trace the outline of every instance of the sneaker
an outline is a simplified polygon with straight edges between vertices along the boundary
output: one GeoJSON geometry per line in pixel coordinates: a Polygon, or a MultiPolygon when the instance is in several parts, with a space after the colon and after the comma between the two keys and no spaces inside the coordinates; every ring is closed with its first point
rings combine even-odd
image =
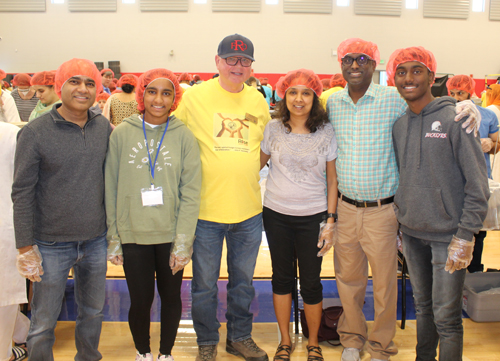
{"type": "Polygon", "coordinates": [[[342,353],[341,361],[360,361],[360,350],[355,348],[344,348],[343,352],[342,353]]]}
{"type": "Polygon", "coordinates": [[[136,352],[136,356],[135,361],[154,361],[153,355],[151,353],[141,354],[137,351],[136,352]]]}
{"type": "Polygon", "coordinates": [[[248,361],[268,361],[268,356],[266,352],[257,346],[252,338],[249,338],[242,341],[237,342],[233,342],[229,340],[226,341],[226,351],[231,354],[241,356],[248,361]]]}
{"type": "Polygon", "coordinates": [[[196,358],[196,361],[215,361],[217,353],[217,345],[200,345],[199,348],[198,354],[196,358]]]}
{"type": "Polygon", "coordinates": [[[174,361],[174,359],[172,355],[161,355],[161,356],[159,355],[157,359],[157,361],[174,361]]]}

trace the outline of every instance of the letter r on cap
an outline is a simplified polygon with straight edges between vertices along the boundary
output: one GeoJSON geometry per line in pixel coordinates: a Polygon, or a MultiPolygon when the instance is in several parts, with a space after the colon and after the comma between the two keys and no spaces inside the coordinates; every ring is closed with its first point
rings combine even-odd
{"type": "Polygon", "coordinates": [[[245,51],[247,48],[247,46],[243,41],[239,40],[235,40],[235,41],[231,43],[231,49],[236,50],[245,51]]]}

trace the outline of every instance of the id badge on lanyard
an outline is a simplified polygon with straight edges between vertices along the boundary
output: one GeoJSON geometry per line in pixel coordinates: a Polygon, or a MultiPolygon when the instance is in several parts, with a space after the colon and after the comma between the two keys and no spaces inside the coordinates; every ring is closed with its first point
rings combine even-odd
{"type": "Polygon", "coordinates": [[[163,192],[162,187],[154,187],[155,168],[157,161],[158,155],[165,135],[168,128],[169,122],[168,118],[167,123],[161,139],[158,145],[155,158],[154,163],[152,163],[147,138],[144,119],[143,120],[143,128],[148,155],[150,175],[151,179],[151,186],[148,188],[142,188],[141,191],[142,204],[144,207],[149,206],[158,206],[163,205],[163,192]]]}
{"type": "Polygon", "coordinates": [[[142,201],[143,206],[154,206],[163,205],[163,194],[162,187],[159,187],[155,188],[152,184],[151,188],[145,188],[141,189],[141,193],[142,201]]]}

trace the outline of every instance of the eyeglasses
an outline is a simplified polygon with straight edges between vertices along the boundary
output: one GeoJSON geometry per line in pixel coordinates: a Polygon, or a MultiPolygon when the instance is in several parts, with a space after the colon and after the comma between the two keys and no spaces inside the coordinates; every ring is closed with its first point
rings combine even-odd
{"type": "Polygon", "coordinates": [[[233,66],[237,65],[238,62],[240,62],[241,66],[246,67],[250,67],[252,63],[252,60],[248,58],[242,57],[229,57],[224,59],[229,66],[233,66]]]}
{"type": "Polygon", "coordinates": [[[348,66],[352,65],[355,60],[359,66],[363,66],[365,65],[371,60],[372,60],[369,56],[365,55],[361,55],[356,58],[353,58],[349,56],[345,56],[341,59],[342,61],[342,65],[346,65],[348,66]]]}

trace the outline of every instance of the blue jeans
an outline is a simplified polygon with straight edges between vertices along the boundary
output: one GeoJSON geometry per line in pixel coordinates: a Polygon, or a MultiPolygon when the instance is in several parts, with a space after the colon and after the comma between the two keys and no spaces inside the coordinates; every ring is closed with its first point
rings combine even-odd
{"type": "Polygon", "coordinates": [[[436,359],[436,350],[439,341],[439,361],[453,361],[462,360],[463,342],[462,309],[462,296],[466,270],[462,269],[451,274],[444,270],[448,254],[448,243],[423,240],[403,234],[403,253],[407,262],[414,297],[417,327],[416,361],[427,361],[436,359]]]}
{"type": "Polygon", "coordinates": [[[31,305],[31,323],[27,341],[30,361],[54,361],[52,349],[55,339],[54,332],[61,309],[70,268],[74,269],[75,291],[75,299],[78,306],[78,313],[75,331],[75,340],[77,351],[75,361],[87,361],[100,360],[102,357],[98,349],[103,317],[102,311],[105,303],[105,285],[107,265],[106,257],[107,245],[105,234],[93,239],[79,242],[51,242],[35,240],[43,259],[42,265],[44,273],[41,277],[41,282],[34,282],[33,297],[31,305]]]}
{"type": "Polygon", "coordinates": [[[228,279],[227,292],[227,337],[230,341],[237,342],[251,337],[253,314],[249,311],[255,292],[252,282],[258,252],[262,237],[262,215],[261,213],[242,222],[234,224],[225,224],[198,220],[193,250],[192,265],[193,270],[192,287],[192,315],[194,327],[197,335],[197,341],[199,345],[216,345],[219,341],[219,335],[218,331],[220,324],[217,318],[218,294],[217,282],[219,277],[224,236],[226,238],[227,250],[228,279]]]}

